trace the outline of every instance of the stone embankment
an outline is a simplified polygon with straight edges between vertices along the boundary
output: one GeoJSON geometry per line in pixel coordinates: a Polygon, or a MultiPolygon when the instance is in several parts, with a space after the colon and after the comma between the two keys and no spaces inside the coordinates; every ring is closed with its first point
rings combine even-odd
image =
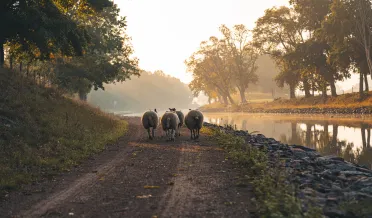
{"type": "Polygon", "coordinates": [[[330,217],[356,217],[355,210],[359,210],[356,206],[361,208],[363,214],[367,217],[372,217],[372,171],[365,167],[344,161],[342,158],[335,156],[322,156],[315,150],[299,145],[290,145],[284,144],[272,138],[268,138],[261,134],[253,135],[245,131],[241,131],[205,123],[206,127],[219,128],[227,133],[237,136],[244,137],[246,142],[267,152],[271,164],[278,164],[278,159],[285,165],[284,167],[288,173],[288,181],[294,184],[297,188],[297,198],[304,202],[311,202],[323,209],[324,215],[330,217]]]}

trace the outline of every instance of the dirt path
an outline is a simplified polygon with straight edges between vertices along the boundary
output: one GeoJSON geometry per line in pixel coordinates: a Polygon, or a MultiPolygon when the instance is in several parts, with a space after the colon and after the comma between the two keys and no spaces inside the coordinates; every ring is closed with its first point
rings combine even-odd
{"type": "Polygon", "coordinates": [[[165,139],[157,139],[149,142],[138,118],[128,118],[130,125],[128,133],[115,145],[108,146],[105,151],[70,172],[60,176],[54,180],[28,186],[23,192],[11,193],[0,207],[0,217],[142,217],[249,217],[249,188],[237,187],[236,183],[237,171],[225,160],[223,152],[204,136],[197,142],[189,140],[189,132],[185,129],[181,130],[182,136],[174,142],[165,142],[165,139]],[[144,186],[155,186],[147,190],[144,186]]]}

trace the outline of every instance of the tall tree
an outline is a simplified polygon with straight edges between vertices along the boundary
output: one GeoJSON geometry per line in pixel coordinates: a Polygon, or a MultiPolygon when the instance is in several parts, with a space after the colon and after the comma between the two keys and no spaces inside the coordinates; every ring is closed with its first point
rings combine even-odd
{"type": "Polygon", "coordinates": [[[220,26],[220,30],[224,37],[223,39],[228,45],[229,56],[231,59],[231,65],[236,85],[239,91],[241,98],[241,103],[247,103],[245,93],[250,83],[254,84],[258,82],[258,77],[256,74],[258,67],[256,64],[259,55],[257,49],[253,45],[249,38],[250,38],[250,32],[245,26],[241,24],[242,25],[235,25],[232,31],[224,25],[220,26]]]}
{"type": "Polygon", "coordinates": [[[322,38],[324,38],[331,47],[330,57],[329,59],[333,66],[340,72],[341,72],[344,78],[348,78],[350,76],[350,72],[358,72],[360,75],[359,90],[361,100],[364,95],[363,82],[368,88],[367,74],[369,74],[369,70],[368,61],[366,57],[366,51],[361,38],[360,34],[356,25],[358,13],[356,10],[358,3],[347,0],[334,0],[331,6],[330,13],[326,18],[320,30],[322,38]]]}
{"type": "Polygon", "coordinates": [[[257,47],[261,49],[263,53],[271,55],[278,63],[278,67],[282,70],[277,78],[280,85],[285,83],[290,86],[290,97],[295,99],[295,90],[298,85],[300,75],[299,74],[299,68],[289,60],[284,60],[286,54],[289,54],[295,51],[296,47],[299,43],[303,43],[306,39],[306,37],[303,26],[298,22],[299,18],[297,14],[291,9],[287,7],[282,7],[278,8],[274,7],[265,11],[265,15],[257,20],[255,29],[253,30],[255,43],[257,47]]]}
{"type": "Polygon", "coordinates": [[[81,18],[76,21],[83,25],[91,37],[90,42],[83,57],[77,57],[73,59],[62,59],[57,66],[57,76],[56,84],[67,87],[75,87],[70,91],[77,92],[87,94],[92,86],[96,91],[99,88],[104,89],[103,84],[115,81],[124,81],[134,75],[139,76],[138,61],[136,58],[130,58],[133,53],[133,49],[130,43],[130,39],[125,31],[126,25],[125,17],[119,17],[119,10],[115,4],[111,7],[107,7],[100,13],[93,16],[81,18]],[[70,85],[75,82],[81,85],[78,86],[70,85]],[[79,81],[90,81],[85,83],[79,81]],[[75,88],[81,88],[77,91],[75,88]]]}
{"type": "Polygon", "coordinates": [[[188,71],[193,73],[194,80],[199,80],[207,84],[213,85],[224,98],[228,98],[231,104],[236,104],[232,97],[230,93],[234,92],[234,88],[233,84],[234,76],[232,72],[233,69],[231,65],[229,64],[231,59],[229,56],[229,53],[227,49],[227,45],[226,41],[217,39],[216,37],[210,37],[209,41],[203,41],[200,46],[200,49],[196,52],[188,59],[185,62],[188,68],[188,71]]]}
{"type": "Polygon", "coordinates": [[[28,45],[35,45],[40,51],[40,58],[48,58],[50,53],[60,52],[67,55],[82,55],[87,44],[88,37],[85,31],[72,20],[65,12],[69,12],[69,6],[74,6],[77,4],[86,6],[90,6],[95,10],[101,11],[105,6],[109,6],[113,3],[108,0],[90,0],[86,1],[70,0],[61,0],[57,1],[49,0],[40,1],[34,0],[5,0],[0,3],[0,33],[0,62],[1,68],[4,64],[4,44],[10,40],[14,40],[23,45],[26,50],[28,45]]]}

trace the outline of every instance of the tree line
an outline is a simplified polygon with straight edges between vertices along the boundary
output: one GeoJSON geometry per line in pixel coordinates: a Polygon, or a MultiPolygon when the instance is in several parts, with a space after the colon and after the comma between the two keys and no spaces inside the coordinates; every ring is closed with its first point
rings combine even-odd
{"type": "Polygon", "coordinates": [[[88,102],[93,105],[100,107],[102,109],[113,111],[131,111],[133,112],[144,111],[149,109],[153,110],[155,108],[159,111],[167,110],[171,107],[177,107],[177,109],[185,109],[197,107],[198,105],[193,104],[193,97],[191,92],[187,85],[183,83],[178,79],[164,74],[163,71],[158,70],[153,72],[141,71],[141,78],[133,78],[123,83],[109,84],[105,86],[105,91],[99,90],[90,92],[88,95],[88,102]]]}
{"type": "Polygon", "coordinates": [[[104,89],[103,84],[118,81],[123,81],[134,75],[139,76],[138,60],[132,57],[133,51],[129,37],[126,33],[126,22],[125,17],[120,17],[118,7],[110,0],[5,0],[0,2],[0,67],[6,67],[18,71],[25,76],[33,79],[40,85],[57,87],[71,94],[78,93],[82,100],[86,100],[86,95],[93,89],[104,89]]]}
{"type": "Polygon", "coordinates": [[[249,84],[257,82],[259,77],[256,73],[257,67],[256,62],[258,55],[270,55],[275,62],[279,72],[274,79],[279,87],[289,86],[289,98],[295,98],[295,91],[298,89],[304,92],[306,98],[313,96],[315,92],[320,92],[325,99],[330,91],[331,96],[337,96],[335,82],[350,79],[352,73],[359,73],[359,93],[361,100],[369,90],[367,76],[372,74],[371,48],[372,38],[372,3],[368,0],[289,0],[290,6],[275,7],[265,10],[265,14],[256,21],[256,25],[252,30],[248,30],[244,25],[235,25],[232,31],[222,24],[221,28],[222,38],[212,37],[207,41],[202,42],[199,49],[185,62],[189,70],[195,76],[190,86],[195,96],[202,92],[208,96],[226,104],[228,98],[232,104],[236,103],[230,97],[232,93],[239,91],[242,103],[246,103],[245,92],[249,84]]]}

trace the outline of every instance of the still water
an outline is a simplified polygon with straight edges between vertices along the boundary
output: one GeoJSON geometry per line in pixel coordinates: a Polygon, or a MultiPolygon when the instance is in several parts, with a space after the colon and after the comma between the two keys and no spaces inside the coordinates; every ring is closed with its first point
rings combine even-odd
{"type": "Polygon", "coordinates": [[[204,113],[206,122],[222,125],[229,124],[237,127],[237,129],[244,130],[251,132],[257,131],[267,137],[275,138],[285,144],[292,144],[303,145],[317,150],[321,155],[337,155],[344,158],[345,160],[363,165],[372,169],[372,153],[371,138],[372,116],[348,116],[314,115],[300,115],[278,114],[259,114],[237,113],[204,113]]]}

